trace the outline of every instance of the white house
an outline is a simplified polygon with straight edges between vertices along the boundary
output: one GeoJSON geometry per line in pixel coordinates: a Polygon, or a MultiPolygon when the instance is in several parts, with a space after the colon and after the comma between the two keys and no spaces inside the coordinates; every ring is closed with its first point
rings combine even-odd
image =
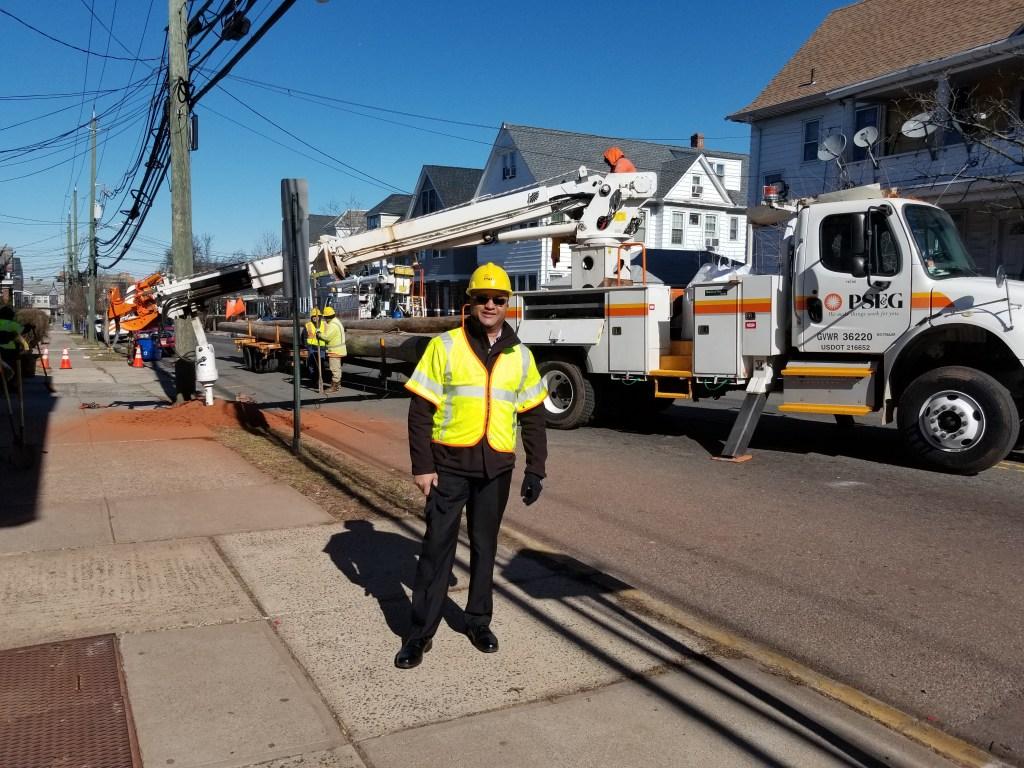
{"type": "MultiPolygon", "coordinates": [[[[746,238],[747,155],[704,148],[702,134],[693,135],[690,148],[505,123],[498,132],[474,196],[499,194],[518,188],[571,177],[581,165],[599,174],[608,172],[602,155],[609,146],[619,146],[640,171],[657,171],[659,183],[654,197],[643,207],[644,222],[636,236],[650,251],[671,258],[671,251],[679,251],[678,259],[710,258],[711,253],[743,260],[746,238]]],[[[568,259],[552,259],[552,240],[545,240],[487,244],[477,249],[478,262],[494,261],[507,269],[517,290],[534,289],[568,274],[568,259]]]]}
{"type": "MultiPolygon", "coordinates": [[[[938,3],[933,0],[862,0],[832,12],[751,103],[728,118],[751,125],[751,204],[757,203],[763,184],[782,182],[792,198],[873,182],[942,205],[953,216],[982,272],[991,274],[1001,259],[1012,277],[1024,276],[1024,155],[1022,110],[1024,1],[1020,0],[975,0],[965,3],[938,3]],[[827,140],[839,158],[818,154],[827,140]]],[[[755,241],[755,261],[772,261],[774,244],[770,237],[755,241]]]]}

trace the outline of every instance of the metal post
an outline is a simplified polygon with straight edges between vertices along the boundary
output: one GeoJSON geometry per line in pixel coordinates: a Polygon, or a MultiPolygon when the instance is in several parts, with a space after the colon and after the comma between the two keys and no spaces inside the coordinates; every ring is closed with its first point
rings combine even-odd
{"type": "MultiPolygon", "coordinates": [[[[168,116],[170,143],[172,226],[172,262],[175,275],[180,278],[194,273],[194,261],[192,239],[192,216],[189,141],[191,88],[187,47],[187,15],[186,0],[169,0],[168,49],[168,116]]],[[[176,350],[179,358],[195,351],[196,341],[191,321],[188,317],[175,319],[176,350]]]]}
{"type": "Polygon", "coordinates": [[[298,453],[300,448],[301,426],[300,420],[301,404],[301,383],[300,316],[305,299],[309,294],[308,275],[309,271],[308,256],[308,183],[302,179],[281,179],[283,254],[286,264],[284,290],[290,300],[293,330],[292,348],[293,352],[293,452],[298,453]]]}
{"type": "MultiPolygon", "coordinates": [[[[77,285],[80,281],[80,277],[78,273],[78,253],[79,243],[77,213],[77,186],[73,188],[73,193],[71,213],[72,217],[73,243],[72,251],[73,269],[73,282],[77,285]]],[[[72,317],[72,332],[77,334],[76,317],[72,317]]]]}
{"type": "Polygon", "coordinates": [[[96,130],[96,120],[94,113],[91,122],[91,170],[89,224],[89,248],[88,271],[86,338],[91,342],[96,342],[96,324],[95,320],[97,297],[96,233],[96,130]]]}

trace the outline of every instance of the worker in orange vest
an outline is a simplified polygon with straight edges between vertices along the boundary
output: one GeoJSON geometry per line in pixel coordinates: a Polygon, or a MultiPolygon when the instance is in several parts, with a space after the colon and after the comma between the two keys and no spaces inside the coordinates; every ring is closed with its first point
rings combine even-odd
{"type": "Polygon", "coordinates": [[[609,165],[611,173],[623,173],[636,172],[636,167],[624,154],[622,150],[616,146],[612,146],[607,149],[604,154],[604,160],[609,165]]]}

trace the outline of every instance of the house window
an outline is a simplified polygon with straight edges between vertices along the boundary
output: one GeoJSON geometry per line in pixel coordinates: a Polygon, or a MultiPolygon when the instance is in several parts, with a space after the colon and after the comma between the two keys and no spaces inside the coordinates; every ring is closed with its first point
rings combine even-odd
{"type": "Polygon", "coordinates": [[[719,246],[717,222],[717,215],[713,214],[706,214],[704,227],[705,239],[705,247],[712,248],[719,246]]]}
{"type": "Polygon", "coordinates": [[[732,242],[738,240],[739,224],[739,220],[737,216],[732,216],[729,220],[729,238],[732,242]]]}
{"type": "Polygon", "coordinates": [[[689,213],[689,224],[692,226],[700,226],[700,213],[689,213]]]}
{"type": "Polygon", "coordinates": [[[552,214],[549,218],[549,224],[559,224],[564,223],[568,221],[567,214],[560,212],[552,214]]]}
{"type": "Polygon", "coordinates": [[[692,176],[692,185],[691,194],[693,198],[701,198],[703,193],[702,180],[701,176],[696,174],[692,176]]]}
{"type": "Polygon", "coordinates": [[[527,276],[527,290],[532,291],[537,290],[537,274],[531,274],[527,276]]]}
{"type": "Polygon", "coordinates": [[[420,214],[425,215],[436,211],[440,209],[440,201],[436,191],[431,187],[422,189],[420,196],[420,214]]]}
{"type": "Polygon", "coordinates": [[[714,169],[716,174],[719,178],[724,180],[725,172],[725,164],[721,162],[714,163],[714,169]]]}
{"type": "Polygon", "coordinates": [[[516,172],[515,153],[513,152],[502,153],[502,179],[514,179],[516,176],[516,172]]]}
{"type": "Polygon", "coordinates": [[[804,123],[803,132],[803,137],[802,158],[804,162],[813,161],[817,159],[817,155],[820,135],[820,120],[812,120],[804,123]]]}
{"type": "Polygon", "coordinates": [[[672,212],[671,244],[680,245],[683,243],[683,230],[684,214],[681,212],[672,212]]]}
{"type": "MultiPolygon", "coordinates": [[[[869,107],[860,108],[855,111],[855,119],[854,134],[864,128],[871,126],[877,129],[879,124],[879,106],[871,106],[869,107]]],[[[868,156],[867,148],[859,146],[853,141],[851,158],[855,161],[865,160],[868,156]]]]}

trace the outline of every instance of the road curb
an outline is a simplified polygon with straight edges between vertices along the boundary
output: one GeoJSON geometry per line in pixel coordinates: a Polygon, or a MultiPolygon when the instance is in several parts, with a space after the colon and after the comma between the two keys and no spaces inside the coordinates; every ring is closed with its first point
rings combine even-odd
{"type": "MultiPolygon", "coordinates": [[[[606,582],[617,584],[616,597],[623,602],[641,607],[644,611],[669,622],[723,649],[743,656],[774,673],[785,677],[845,705],[851,709],[928,748],[945,758],[969,768],[1012,768],[1009,764],[973,745],[924,722],[850,686],[834,680],[768,648],[723,629],[695,615],[670,605],[636,588],[622,589],[620,581],[598,570],[584,567],[575,569],[580,576],[603,586],[612,586],[606,582]]],[[[572,556],[544,544],[521,532],[503,526],[501,533],[523,547],[556,557],[568,558],[572,556]]],[[[857,744],[871,754],[872,743],[857,744]]]]}

